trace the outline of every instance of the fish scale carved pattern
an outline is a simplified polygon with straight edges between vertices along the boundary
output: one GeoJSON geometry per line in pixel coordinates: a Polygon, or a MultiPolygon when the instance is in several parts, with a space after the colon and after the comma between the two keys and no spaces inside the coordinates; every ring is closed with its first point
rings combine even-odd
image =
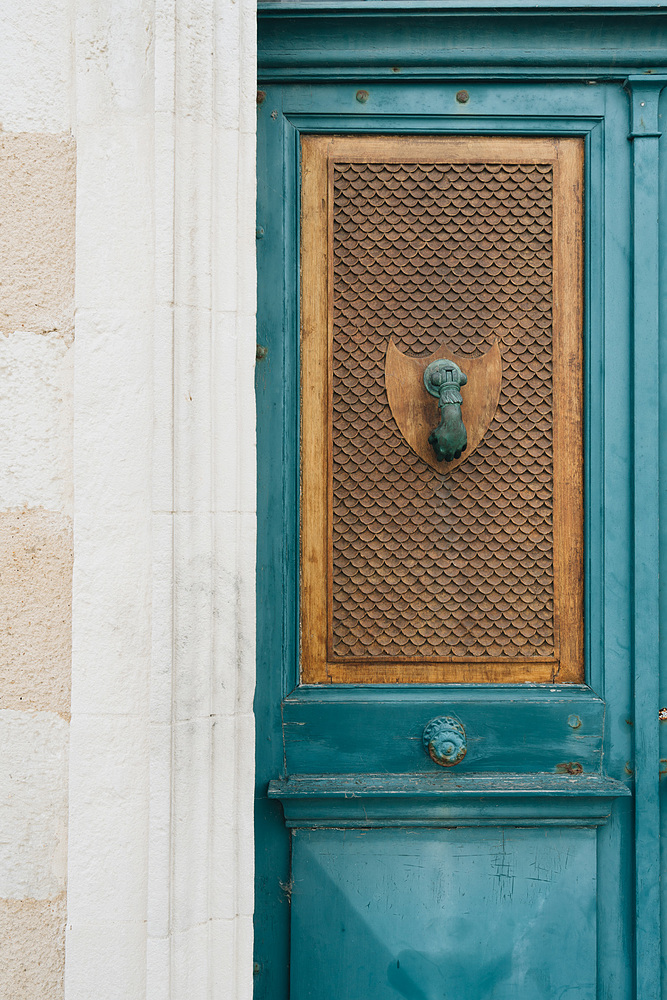
{"type": "Polygon", "coordinates": [[[333,167],[334,207],[333,255],[332,570],[329,655],[338,658],[548,657],[554,655],[552,377],[552,167],[546,164],[336,163],[333,167]],[[482,354],[499,338],[503,360],[503,385],[497,413],[479,449],[449,475],[438,475],[412,452],[392,419],[384,386],[384,358],[391,335],[402,352],[427,356],[445,339],[458,356],[482,354]]]}

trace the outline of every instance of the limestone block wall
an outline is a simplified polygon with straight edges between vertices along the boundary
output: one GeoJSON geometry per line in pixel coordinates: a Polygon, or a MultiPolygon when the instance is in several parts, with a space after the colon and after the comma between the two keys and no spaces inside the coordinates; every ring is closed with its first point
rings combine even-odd
{"type": "Polygon", "coordinates": [[[0,761],[0,1000],[63,997],[66,903],[68,779],[71,659],[72,527],[72,405],[75,239],[75,145],[71,130],[69,7],[67,3],[4,4],[0,37],[0,761]]]}
{"type": "Polygon", "coordinates": [[[0,14],[0,653],[0,999],[25,1000],[248,1000],[252,994],[255,455],[253,376],[255,351],[255,0],[6,0],[0,14]]]}

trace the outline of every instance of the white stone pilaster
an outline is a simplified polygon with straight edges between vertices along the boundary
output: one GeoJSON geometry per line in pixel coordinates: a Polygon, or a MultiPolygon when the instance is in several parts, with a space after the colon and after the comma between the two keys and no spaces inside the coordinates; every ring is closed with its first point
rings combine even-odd
{"type": "Polygon", "coordinates": [[[72,712],[67,1000],[250,998],[252,991],[251,945],[254,634],[254,182],[254,6],[247,0],[127,0],[102,7],[80,3],[76,23],[77,138],[81,146],[77,248],[77,355],[75,385],[75,503],[74,678],[72,712]],[[97,857],[110,877],[92,875],[97,857]]]}

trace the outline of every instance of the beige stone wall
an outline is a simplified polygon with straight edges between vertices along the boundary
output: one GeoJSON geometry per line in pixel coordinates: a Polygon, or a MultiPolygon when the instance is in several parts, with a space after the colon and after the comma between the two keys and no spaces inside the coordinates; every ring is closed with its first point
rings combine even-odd
{"type": "Polygon", "coordinates": [[[63,995],[67,849],[67,784],[71,659],[72,529],[71,406],[75,225],[75,148],[69,135],[34,132],[0,133],[0,748],[3,760],[0,776],[0,1000],[55,1000],[63,995]]]}
{"type": "Polygon", "coordinates": [[[255,463],[253,378],[255,351],[255,0],[146,0],[100,4],[70,0],[4,0],[0,19],[0,754],[0,1000],[209,1000],[213,997],[247,1000],[252,996],[255,463]],[[76,349],[73,340],[75,135],[76,139],[76,349]]]}
{"type": "Polygon", "coordinates": [[[72,539],[70,518],[66,515],[38,508],[0,513],[0,660],[2,667],[0,678],[0,706],[5,709],[55,712],[68,720],[70,710],[72,539]]]}
{"type": "Polygon", "coordinates": [[[22,900],[0,900],[0,946],[2,953],[0,996],[16,1000],[32,1000],[36,998],[55,998],[63,996],[64,954],[64,931],[66,903],[65,891],[56,896],[45,900],[26,899],[22,900]]]}
{"type": "Polygon", "coordinates": [[[43,334],[53,331],[66,338],[73,337],[74,277],[75,249],[73,233],[75,177],[73,143],[70,137],[36,133],[0,134],[0,167],[2,171],[2,198],[0,202],[0,329],[7,334],[19,329],[43,334]]]}

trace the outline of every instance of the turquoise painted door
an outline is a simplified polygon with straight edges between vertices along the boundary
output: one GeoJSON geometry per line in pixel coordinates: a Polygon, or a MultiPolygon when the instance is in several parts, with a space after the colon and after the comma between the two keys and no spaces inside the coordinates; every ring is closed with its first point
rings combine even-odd
{"type": "MultiPolygon", "coordinates": [[[[595,4],[563,14],[556,4],[529,11],[481,0],[473,5],[361,4],[260,3],[258,122],[258,617],[255,978],[257,1000],[366,1000],[404,998],[647,1000],[661,996],[659,736],[659,615],[660,324],[665,322],[660,270],[665,170],[660,124],[667,55],[667,21],[656,8],[595,4]],[[396,184],[402,194],[382,218],[405,230],[406,255],[418,240],[399,212],[429,208],[436,223],[458,196],[448,171],[490,200],[502,188],[521,228],[502,244],[525,252],[522,265],[505,255],[497,273],[516,277],[512,303],[545,260],[556,261],[572,190],[556,208],[547,258],[539,248],[539,175],[559,177],[559,152],[550,160],[539,150],[570,140],[582,153],[583,299],[579,302],[584,420],[578,445],[583,471],[583,649],[579,674],[558,675],[546,644],[533,657],[534,680],[502,665],[531,566],[521,560],[508,588],[485,553],[479,578],[507,596],[479,628],[484,601],[467,611],[465,635],[488,645],[492,621],[504,621],[494,656],[444,657],[432,636],[460,621],[457,600],[445,614],[436,596],[427,654],[396,655],[396,644],[416,635],[409,623],[420,599],[419,580],[390,608],[397,621],[388,655],[369,665],[346,635],[363,639],[378,598],[360,580],[373,552],[359,549],[339,595],[333,593],[316,668],[318,575],[333,589],[340,567],[335,532],[345,518],[335,506],[336,471],[358,445],[349,420],[335,417],[337,377],[354,396],[358,366],[341,367],[336,352],[337,274],[364,274],[354,248],[376,235],[364,232],[364,205],[396,184]],[[439,749],[454,758],[464,739],[466,754],[450,767],[439,767],[429,722],[450,719],[439,749]],[[370,609],[355,618],[356,634],[342,611],[351,578],[370,609]],[[328,193],[319,211],[305,199],[314,162],[328,193]],[[416,198],[404,187],[414,165],[435,184],[416,198]],[[311,541],[319,523],[334,560],[319,562],[311,541]],[[331,450],[302,443],[314,428],[331,436],[331,450]],[[307,353],[320,316],[322,356],[307,353]],[[334,149],[328,160],[308,160],[309,149],[334,149]],[[332,418],[318,425],[318,398],[332,418]],[[311,289],[329,287],[328,305],[311,289]],[[433,190],[450,192],[439,208],[433,190]],[[408,164],[404,178],[390,163],[408,164]],[[303,568],[314,551],[315,572],[303,568]]],[[[522,394],[521,357],[536,360],[537,319],[516,342],[509,334],[526,314],[516,314],[499,339],[518,424],[540,389],[522,394]]],[[[408,288],[405,328],[422,331],[406,354],[431,353],[414,280],[408,288]]],[[[484,462],[499,509],[512,493],[513,460],[499,486],[502,441],[484,462]]],[[[467,332],[454,279],[447,279],[454,316],[445,333],[465,356],[467,332]]],[[[509,546],[525,513],[518,500],[511,515],[488,515],[491,534],[502,524],[509,546]]],[[[478,239],[490,202],[446,232],[454,245],[466,224],[478,239]]],[[[407,525],[403,562],[428,549],[414,520],[407,525]]],[[[561,335],[545,349],[557,408],[561,335]]],[[[375,538],[390,486],[383,485],[363,531],[375,538]]],[[[436,474],[440,508],[454,519],[445,476],[436,474]]],[[[432,270],[443,284],[449,254],[437,243],[432,270]]],[[[575,292],[554,282],[554,316],[575,292]]],[[[360,341],[360,366],[377,324],[370,316],[360,341]]],[[[358,422],[358,439],[371,440],[381,463],[383,443],[358,422]]],[[[552,468],[556,514],[563,454],[552,468]]],[[[350,278],[348,299],[357,317],[362,297],[350,278]]],[[[469,559],[483,542],[473,517],[469,559]]],[[[436,518],[431,529],[439,547],[448,536],[436,518]]],[[[492,346],[482,338],[468,357],[479,357],[492,346]]],[[[374,364],[383,365],[386,346],[381,333],[374,364]]],[[[370,312],[389,300],[386,281],[370,312]]],[[[343,526],[357,540],[362,534],[349,517],[343,526]]],[[[447,575],[435,559],[434,588],[447,575]]],[[[495,253],[503,223],[487,241],[495,253]]],[[[390,517],[406,511],[404,492],[390,517]]],[[[389,266],[375,255],[381,279],[389,266]]]]}

